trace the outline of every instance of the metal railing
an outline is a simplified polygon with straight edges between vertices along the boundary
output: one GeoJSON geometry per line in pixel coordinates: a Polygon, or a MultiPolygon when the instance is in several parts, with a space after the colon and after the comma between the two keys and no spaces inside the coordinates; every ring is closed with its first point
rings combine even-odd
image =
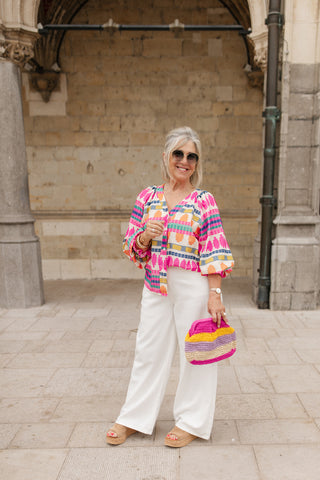
{"type": "Polygon", "coordinates": [[[172,23],[167,25],[133,25],[117,24],[111,18],[107,23],[101,24],[95,24],[91,25],[87,24],[54,24],[38,25],[38,32],[43,35],[47,34],[51,31],[56,31],[60,30],[67,31],[94,30],[103,31],[171,31],[175,32],[180,31],[234,31],[239,32],[240,35],[247,35],[251,33],[251,29],[246,29],[241,25],[186,25],[182,23],[177,19],[172,23]]]}

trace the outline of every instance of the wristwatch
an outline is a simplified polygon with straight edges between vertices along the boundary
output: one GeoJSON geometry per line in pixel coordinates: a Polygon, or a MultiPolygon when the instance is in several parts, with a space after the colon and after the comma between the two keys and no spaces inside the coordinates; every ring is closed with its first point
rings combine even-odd
{"type": "Polygon", "coordinates": [[[219,295],[221,295],[222,291],[221,288],[217,287],[218,288],[210,288],[210,291],[213,291],[219,295]]]}

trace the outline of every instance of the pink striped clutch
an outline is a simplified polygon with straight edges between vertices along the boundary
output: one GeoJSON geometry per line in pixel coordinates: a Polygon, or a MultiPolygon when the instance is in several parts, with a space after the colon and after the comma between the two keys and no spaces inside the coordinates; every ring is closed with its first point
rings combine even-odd
{"type": "Polygon", "coordinates": [[[216,324],[211,318],[200,319],[193,322],[185,338],[185,354],[187,361],[194,365],[198,365],[207,364],[220,361],[233,355],[236,350],[236,335],[235,330],[231,327],[223,320],[221,320],[221,325],[218,329],[216,324]]]}

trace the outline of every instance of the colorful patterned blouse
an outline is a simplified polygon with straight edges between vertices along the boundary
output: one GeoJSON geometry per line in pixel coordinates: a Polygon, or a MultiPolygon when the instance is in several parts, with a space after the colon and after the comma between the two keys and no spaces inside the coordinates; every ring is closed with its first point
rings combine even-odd
{"type": "Polygon", "coordinates": [[[145,284],[148,289],[156,293],[167,296],[167,267],[177,267],[188,270],[201,272],[202,275],[219,274],[223,277],[230,273],[234,264],[233,258],[224,234],[219,212],[214,198],[209,192],[197,189],[186,197],[169,212],[164,195],[163,185],[145,188],[138,196],[130,219],[123,245],[124,253],[140,268],[145,268],[145,284]],[[162,235],[152,240],[151,248],[145,251],[137,249],[135,245],[136,237],[146,229],[146,221],[151,220],[164,220],[164,230],[162,235]]]}

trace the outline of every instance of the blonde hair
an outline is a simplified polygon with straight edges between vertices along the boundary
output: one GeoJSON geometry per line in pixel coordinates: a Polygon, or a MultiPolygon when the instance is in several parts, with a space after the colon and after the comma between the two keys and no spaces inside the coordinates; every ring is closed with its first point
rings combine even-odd
{"type": "Polygon", "coordinates": [[[195,170],[193,174],[190,178],[191,183],[195,188],[199,187],[202,180],[202,170],[201,147],[201,143],[198,134],[188,126],[184,126],[171,130],[167,135],[165,144],[164,157],[161,166],[162,174],[165,181],[170,181],[169,167],[168,169],[170,156],[173,151],[181,147],[189,141],[193,142],[197,153],[199,157],[197,164],[196,162],[195,170]]]}

